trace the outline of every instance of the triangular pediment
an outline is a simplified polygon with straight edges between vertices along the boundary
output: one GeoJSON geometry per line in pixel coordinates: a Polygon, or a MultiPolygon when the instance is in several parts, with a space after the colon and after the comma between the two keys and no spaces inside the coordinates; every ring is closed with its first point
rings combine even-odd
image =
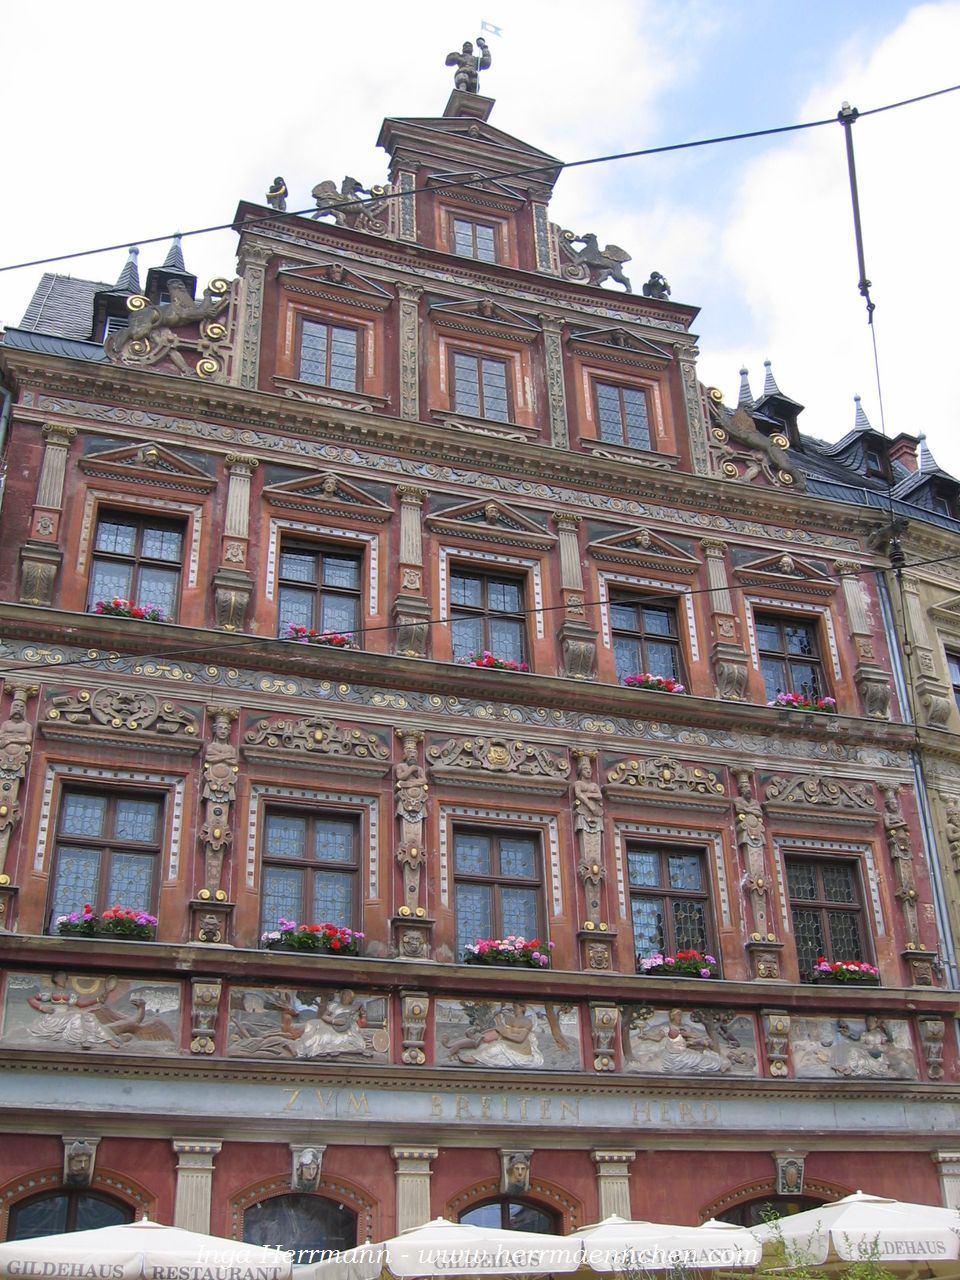
{"type": "Polygon", "coordinates": [[[931,605],[928,610],[930,616],[938,620],[951,624],[956,628],[960,628],[960,594],[948,595],[943,599],[931,605]]]}
{"type": "Polygon", "coordinates": [[[427,179],[426,186],[454,192],[460,198],[469,200],[471,193],[481,191],[498,195],[518,204],[524,203],[527,194],[518,186],[496,177],[482,177],[475,168],[452,171],[437,171],[427,179]]]}
{"type": "Polygon", "coordinates": [[[377,522],[384,522],[392,516],[392,508],[375,499],[360,488],[332,472],[318,472],[286,482],[264,487],[263,496],[273,507],[306,511],[318,514],[336,514],[377,522]]]}
{"type": "Polygon", "coordinates": [[[672,358],[672,351],[648,340],[621,326],[575,329],[568,334],[568,345],[590,349],[592,354],[602,353],[607,356],[641,356],[668,364],[672,358]]]}
{"type": "Polygon", "coordinates": [[[655,532],[645,527],[636,527],[626,531],[594,540],[588,544],[588,550],[594,558],[603,561],[671,572],[692,576],[700,569],[700,562],[682,548],[655,532]]]}
{"type": "Polygon", "coordinates": [[[515,339],[531,341],[541,333],[541,326],[530,317],[488,298],[478,300],[432,301],[429,306],[429,313],[435,324],[468,329],[479,333],[502,334],[505,330],[515,339]]]}
{"type": "Polygon", "coordinates": [[[79,467],[85,474],[195,492],[206,492],[216,487],[217,480],[164,446],[156,443],[137,443],[88,454],[80,459],[79,467]]]}
{"type": "Polygon", "coordinates": [[[393,295],[378,282],[363,275],[341,262],[306,264],[287,261],[281,264],[279,275],[285,288],[291,291],[314,296],[328,297],[379,310],[385,310],[393,300],[393,295]]]}
{"type": "Polygon", "coordinates": [[[505,503],[484,499],[449,508],[442,512],[427,517],[425,522],[430,529],[472,540],[541,548],[553,546],[558,539],[515,508],[505,503]]]}
{"type": "Polygon", "coordinates": [[[837,583],[817,566],[787,551],[771,555],[765,555],[755,560],[736,566],[733,571],[734,578],[740,582],[760,586],[766,586],[809,594],[830,595],[836,591],[837,583]]]}

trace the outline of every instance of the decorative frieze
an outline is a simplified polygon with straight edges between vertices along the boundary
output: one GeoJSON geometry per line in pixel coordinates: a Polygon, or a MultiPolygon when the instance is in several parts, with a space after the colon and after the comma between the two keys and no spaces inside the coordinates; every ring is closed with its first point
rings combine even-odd
{"type": "Polygon", "coordinates": [[[608,785],[623,789],[623,795],[632,791],[640,798],[651,800],[663,793],[679,796],[719,798],[724,796],[724,786],[716,772],[700,765],[688,765],[670,756],[663,755],[642,759],[637,758],[621,761],[608,771],[606,780],[608,785]]]}
{"type": "Polygon", "coordinates": [[[531,791],[554,790],[565,784],[570,772],[569,759],[554,754],[536,743],[504,737],[481,736],[448,739],[444,743],[430,746],[427,755],[433,774],[446,775],[479,785],[522,786],[531,791]]]}
{"type": "Polygon", "coordinates": [[[196,753],[200,747],[198,720],[195,714],[142,688],[98,688],[53,695],[47,702],[40,729],[44,737],[69,739],[97,744],[110,739],[119,745],[128,742],[139,750],[196,753]]]}
{"type": "Polygon", "coordinates": [[[814,811],[804,816],[815,817],[817,811],[829,809],[831,822],[837,818],[852,817],[874,822],[878,813],[875,789],[870,784],[850,782],[818,775],[775,775],[767,780],[764,787],[766,807],[772,811],[779,809],[790,810],[797,806],[814,811]]]}
{"type": "Polygon", "coordinates": [[[384,773],[389,766],[390,750],[379,735],[343,726],[319,714],[295,719],[260,719],[244,734],[242,753],[249,760],[269,763],[278,759],[303,760],[312,756],[322,758],[326,767],[384,773]]]}

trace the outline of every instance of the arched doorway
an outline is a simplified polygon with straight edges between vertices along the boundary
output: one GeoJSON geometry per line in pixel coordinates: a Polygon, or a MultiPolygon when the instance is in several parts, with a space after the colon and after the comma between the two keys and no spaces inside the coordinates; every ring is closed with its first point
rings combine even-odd
{"type": "Polygon", "coordinates": [[[498,1197],[473,1206],[460,1214],[459,1223],[483,1227],[554,1234],[559,1234],[558,1216],[542,1206],[526,1200],[517,1198],[498,1197]]]}
{"type": "Polygon", "coordinates": [[[303,1256],[296,1261],[310,1262],[309,1253],[353,1248],[357,1242],[357,1214],[343,1204],[321,1195],[306,1193],[289,1193],[270,1197],[249,1206],[243,1214],[243,1241],[293,1251],[303,1256]]]}
{"type": "Polygon", "coordinates": [[[102,1192],[85,1189],[59,1189],[26,1197],[12,1204],[9,1211],[7,1241],[33,1238],[44,1235],[86,1230],[132,1222],[136,1216],[134,1207],[102,1192]]]}

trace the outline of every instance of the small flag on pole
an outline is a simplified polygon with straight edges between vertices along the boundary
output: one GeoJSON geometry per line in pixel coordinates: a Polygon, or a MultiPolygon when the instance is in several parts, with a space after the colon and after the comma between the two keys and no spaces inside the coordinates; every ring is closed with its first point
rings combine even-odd
{"type": "Polygon", "coordinates": [[[499,37],[503,36],[502,28],[486,21],[482,20],[480,25],[482,33],[488,33],[499,37]]]}

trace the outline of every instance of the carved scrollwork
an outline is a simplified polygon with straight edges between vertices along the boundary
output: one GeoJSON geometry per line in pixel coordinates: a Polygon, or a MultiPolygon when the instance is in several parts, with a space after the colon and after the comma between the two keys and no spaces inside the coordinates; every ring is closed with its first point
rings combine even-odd
{"type": "Polygon", "coordinates": [[[724,787],[716,773],[700,766],[687,766],[667,755],[645,760],[633,759],[619,762],[607,775],[607,783],[655,789],[661,791],[686,792],[704,795],[724,795],[724,787]]]}
{"type": "Polygon", "coordinates": [[[813,805],[820,808],[845,809],[875,814],[877,810],[876,796],[871,786],[864,783],[851,783],[820,777],[801,776],[787,777],[779,775],[770,779],[765,786],[765,798],[768,803],[806,805],[813,805]]]}
{"type": "Polygon", "coordinates": [[[385,761],[389,759],[390,750],[376,735],[338,725],[322,716],[309,716],[295,720],[279,719],[275,720],[261,719],[243,736],[246,747],[263,747],[328,756],[385,761]]]}
{"type": "Polygon", "coordinates": [[[433,767],[500,774],[510,774],[556,780],[566,779],[571,771],[568,759],[558,757],[538,745],[501,737],[475,737],[477,738],[450,739],[441,746],[432,746],[427,753],[433,767]]]}
{"type": "Polygon", "coordinates": [[[160,735],[194,738],[198,736],[198,722],[192,714],[144,690],[122,689],[117,690],[101,689],[94,691],[84,689],[75,693],[59,695],[52,698],[46,712],[46,726],[59,724],[82,726],[97,724],[109,729],[134,733],[145,731],[160,735]]]}

